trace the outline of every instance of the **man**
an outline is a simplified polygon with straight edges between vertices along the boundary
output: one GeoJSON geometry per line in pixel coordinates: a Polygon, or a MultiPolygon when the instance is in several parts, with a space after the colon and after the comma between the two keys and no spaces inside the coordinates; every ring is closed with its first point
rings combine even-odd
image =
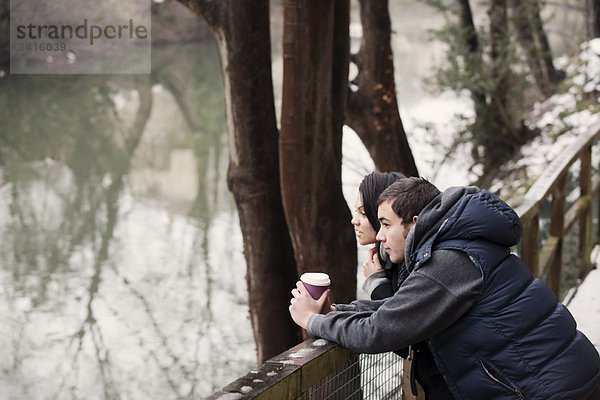
{"type": "Polygon", "coordinates": [[[410,273],[393,297],[381,301],[359,300],[347,305],[333,305],[334,311],[325,315],[317,314],[327,300],[328,291],[317,302],[310,297],[300,282],[292,292],[290,312],[295,322],[313,335],[332,341],[357,352],[374,353],[391,351],[424,341],[453,397],[457,399],[585,399],[600,384],[600,361],[597,350],[582,333],[577,331],[574,319],[541,280],[532,278],[529,270],[518,257],[510,253],[510,247],[518,243],[522,230],[519,217],[508,205],[488,192],[474,187],[451,188],[442,193],[428,181],[418,178],[407,178],[393,184],[381,194],[378,203],[378,217],[382,225],[377,235],[393,262],[404,262],[410,273]]]}

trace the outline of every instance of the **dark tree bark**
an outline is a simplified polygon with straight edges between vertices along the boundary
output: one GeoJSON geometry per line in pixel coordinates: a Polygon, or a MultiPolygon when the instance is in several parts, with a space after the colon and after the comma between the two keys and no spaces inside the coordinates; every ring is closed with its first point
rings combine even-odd
{"type": "MultiPolygon", "coordinates": [[[[217,2],[196,0],[181,1],[192,10],[205,17],[214,32],[220,48],[225,88],[226,108],[228,123],[230,162],[227,181],[236,201],[244,243],[244,253],[247,263],[247,279],[251,320],[257,346],[259,363],[295,345],[300,338],[299,331],[289,316],[288,308],[291,289],[297,279],[292,247],[284,214],[280,193],[278,146],[278,135],[272,89],[268,0],[225,0],[217,2]]],[[[229,262],[226,253],[220,261],[229,262]]]]}
{"type": "Polygon", "coordinates": [[[510,39],[508,26],[507,5],[507,0],[491,0],[489,9],[491,50],[491,69],[490,78],[492,82],[489,105],[485,119],[487,125],[482,130],[476,139],[485,148],[486,152],[484,159],[484,169],[488,171],[499,164],[510,156],[519,143],[516,139],[516,118],[512,109],[509,94],[511,79],[510,56],[509,58],[510,39]]]}
{"type": "Polygon", "coordinates": [[[357,84],[358,90],[348,89],[348,101],[346,117],[346,124],[356,131],[368,150],[378,170],[385,171],[400,171],[408,175],[417,176],[418,172],[399,113],[395,86],[393,57],[391,47],[391,26],[387,0],[360,0],[360,11],[363,34],[360,51],[352,58],[358,69],[358,75],[352,83],[357,84]]]}
{"type": "Polygon", "coordinates": [[[600,0],[586,0],[586,13],[588,21],[588,35],[590,39],[596,38],[600,37],[600,0]]]}
{"type": "Polygon", "coordinates": [[[534,77],[537,86],[544,95],[549,95],[552,90],[547,79],[545,79],[540,60],[542,59],[532,31],[532,26],[529,19],[527,10],[529,7],[527,3],[520,0],[511,0],[512,16],[512,20],[514,24],[518,40],[525,54],[526,60],[530,70],[534,77]]]}
{"type": "Polygon", "coordinates": [[[459,9],[460,17],[461,24],[464,30],[465,43],[468,50],[470,54],[480,55],[480,50],[479,41],[473,19],[472,12],[469,1],[467,0],[458,0],[459,9]]]}
{"type": "Polygon", "coordinates": [[[554,91],[556,84],[563,80],[565,76],[564,71],[558,70],[554,67],[552,54],[547,37],[543,27],[543,23],[541,19],[541,12],[538,0],[521,1],[517,0],[511,0],[512,16],[512,20],[516,29],[517,37],[524,52],[530,69],[541,92],[546,96],[551,95],[554,91]]]}
{"type": "Polygon", "coordinates": [[[544,78],[548,82],[553,85],[562,81],[565,77],[564,71],[558,70],[554,67],[552,53],[547,36],[543,27],[543,22],[541,18],[541,10],[539,0],[532,0],[524,2],[524,3],[529,5],[528,13],[533,29],[534,34],[536,41],[536,45],[539,46],[540,57],[540,61],[542,65],[542,70],[544,74],[544,78]]]}
{"type": "Polygon", "coordinates": [[[9,70],[10,60],[10,1],[4,1],[0,3],[0,69],[5,70],[9,70]]]}
{"type": "MultiPolygon", "coordinates": [[[[509,48],[510,38],[508,33],[507,0],[491,0],[489,10],[490,26],[491,50],[492,78],[494,78],[495,94],[494,98],[503,105],[509,103],[505,91],[509,83],[507,71],[511,70],[508,68],[509,60],[509,48]]],[[[505,108],[504,106],[499,108],[505,108]]]]}
{"type": "Polygon", "coordinates": [[[344,302],[354,299],[356,295],[356,243],[352,230],[348,226],[351,216],[341,190],[341,151],[342,123],[345,100],[344,88],[347,84],[347,69],[349,54],[348,24],[349,16],[349,2],[336,0],[285,0],[284,5],[283,59],[283,83],[280,149],[282,192],[286,214],[298,265],[298,272],[313,271],[324,271],[330,274],[332,281],[332,301],[344,302]]]}
{"type": "Polygon", "coordinates": [[[472,81],[476,82],[470,90],[475,112],[476,120],[473,127],[475,135],[481,134],[480,132],[484,127],[485,123],[481,120],[487,106],[486,95],[486,91],[482,81],[483,78],[481,69],[483,65],[482,53],[477,32],[474,22],[470,5],[469,0],[458,0],[458,6],[463,35],[462,37],[467,51],[465,66],[470,77],[477,77],[472,81]]]}

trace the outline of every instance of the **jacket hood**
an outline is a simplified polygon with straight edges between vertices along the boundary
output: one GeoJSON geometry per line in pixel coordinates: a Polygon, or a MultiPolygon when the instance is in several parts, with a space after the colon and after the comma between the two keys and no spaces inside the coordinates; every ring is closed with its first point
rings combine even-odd
{"type": "Polygon", "coordinates": [[[452,187],[441,193],[420,212],[418,220],[409,233],[407,240],[407,260],[411,260],[410,256],[426,242],[430,242],[428,248],[435,242],[445,240],[485,240],[500,246],[509,247],[518,244],[522,233],[522,227],[520,219],[516,213],[510,206],[488,191],[473,187],[452,187]]]}

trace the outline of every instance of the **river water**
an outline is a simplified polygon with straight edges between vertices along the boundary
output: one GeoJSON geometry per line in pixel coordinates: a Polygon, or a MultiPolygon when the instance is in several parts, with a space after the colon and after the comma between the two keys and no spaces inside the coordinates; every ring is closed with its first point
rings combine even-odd
{"type": "Polygon", "coordinates": [[[153,49],[153,75],[145,77],[103,76],[8,76],[0,81],[0,97],[3,126],[0,150],[0,288],[0,397],[4,399],[155,399],[199,398],[255,364],[254,343],[247,315],[244,259],[235,205],[225,183],[227,156],[224,132],[223,95],[217,51],[213,43],[153,49]],[[134,127],[135,118],[148,119],[143,130],[134,127]],[[196,110],[189,121],[182,110],[187,107],[196,110]]]}
{"type": "MultiPolygon", "coordinates": [[[[194,399],[208,395],[255,366],[255,346],[249,321],[242,242],[235,206],[224,180],[228,161],[220,68],[216,46],[211,42],[158,47],[152,49],[152,75],[142,77],[112,76],[61,76],[7,75],[0,80],[0,318],[0,398],[10,400],[43,399],[194,399]],[[141,130],[135,119],[145,121],[141,130]]],[[[444,124],[456,111],[465,110],[469,102],[448,94],[434,96],[423,90],[421,79],[440,58],[441,47],[430,44],[426,31],[440,22],[427,8],[412,1],[403,6],[392,5],[394,28],[393,42],[400,109],[422,174],[431,178],[442,187],[469,183],[466,173],[435,174],[432,166],[438,157],[431,149],[420,122],[444,124]]],[[[374,166],[354,133],[346,129],[344,140],[343,190],[350,205],[361,177],[374,166]]],[[[281,61],[274,59],[275,81],[280,73],[281,61]]]]}

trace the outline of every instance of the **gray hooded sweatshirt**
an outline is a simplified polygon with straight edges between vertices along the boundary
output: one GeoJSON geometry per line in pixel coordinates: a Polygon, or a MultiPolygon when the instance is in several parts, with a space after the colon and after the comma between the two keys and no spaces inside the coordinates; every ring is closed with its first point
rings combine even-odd
{"type": "MultiPolygon", "coordinates": [[[[340,304],[335,305],[337,311],[323,315],[318,313],[310,317],[307,328],[310,335],[323,338],[357,352],[366,353],[378,353],[398,350],[421,341],[445,329],[467,312],[477,300],[481,292],[483,281],[481,271],[464,252],[453,250],[435,250],[427,264],[411,272],[392,298],[381,300],[358,300],[346,305],[340,304]]],[[[408,260],[412,251],[438,230],[448,215],[452,213],[459,199],[467,193],[474,193],[480,189],[472,187],[449,188],[432,202],[436,206],[425,208],[420,214],[417,222],[410,230],[406,243],[406,259],[408,260]]]]}

